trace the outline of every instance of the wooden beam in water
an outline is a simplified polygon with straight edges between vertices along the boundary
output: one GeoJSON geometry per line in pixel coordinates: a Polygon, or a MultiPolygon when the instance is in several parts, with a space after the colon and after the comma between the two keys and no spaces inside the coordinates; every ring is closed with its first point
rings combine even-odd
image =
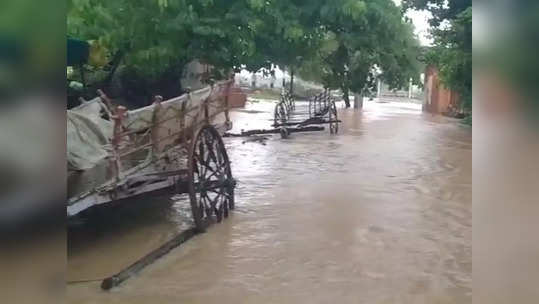
{"type": "Polygon", "coordinates": [[[109,290],[114,287],[117,286],[134,275],[141,271],[141,270],[169,252],[194,236],[201,231],[194,228],[192,228],[182,232],[171,240],[155,250],[151,252],[128,267],[116,274],[103,280],[101,286],[102,290],[109,290]]]}
{"type": "MultiPolygon", "coordinates": [[[[277,134],[281,133],[281,129],[279,128],[275,128],[277,129],[260,129],[245,131],[239,134],[229,133],[225,133],[223,137],[244,137],[253,135],[270,134],[277,134]]],[[[293,128],[286,128],[289,134],[290,133],[306,132],[321,131],[325,130],[325,128],[324,127],[316,126],[309,126],[311,127],[293,128]]]]}

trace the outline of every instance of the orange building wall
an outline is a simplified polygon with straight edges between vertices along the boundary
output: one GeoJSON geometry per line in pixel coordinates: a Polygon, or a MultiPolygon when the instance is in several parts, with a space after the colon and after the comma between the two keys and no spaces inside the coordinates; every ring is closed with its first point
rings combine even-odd
{"type": "Polygon", "coordinates": [[[455,109],[459,108],[459,99],[457,93],[444,87],[439,78],[439,72],[437,68],[433,66],[428,66],[425,75],[425,98],[423,106],[424,111],[435,114],[442,114],[451,112],[451,107],[455,109]]]}

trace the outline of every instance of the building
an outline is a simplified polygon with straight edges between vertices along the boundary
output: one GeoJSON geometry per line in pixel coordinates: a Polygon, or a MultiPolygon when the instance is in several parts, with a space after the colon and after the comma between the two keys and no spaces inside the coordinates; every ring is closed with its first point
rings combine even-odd
{"type": "Polygon", "coordinates": [[[440,79],[439,75],[439,71],[434,65],[429,65],[426,69],[424,84],[425,96],[423,106],[423,111],[435,114],[442,114],[452,116],[459,116],[462,112],[460,105],[459,96],[457,92],[445,88],[440,79]]]}

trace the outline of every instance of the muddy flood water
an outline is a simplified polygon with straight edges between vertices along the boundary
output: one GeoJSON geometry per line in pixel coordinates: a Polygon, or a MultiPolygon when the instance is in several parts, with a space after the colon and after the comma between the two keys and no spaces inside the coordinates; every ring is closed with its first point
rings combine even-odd
{"type": "MultiPolygon", "coordinates": [[[[236,209],[229,218],[193,238],[111,291],[101,291],[100,280],[121,270],[191,225],[189,204],[185,197],[152,197],[97,211],[83,222],[75,223],[68,233],[68,280],[67,295],[69,303],[399,303],[421,304],[450,303],[471,303],[472,245],[471,177],[472,137],[470,129],[451,119],[422,113],[420,107],[414,104],[367,101],[362,111],[340,108],[340,135],[330,135],[329,131],[294,134],[287,140],[274,135],[265,140],[250,141],[243,138],[225,138],[234,176],[239,181],[236,190],[236,209]]],[[[270,127],[273,105],[259,101],[233,113],[234,131],[270,127]]]]}

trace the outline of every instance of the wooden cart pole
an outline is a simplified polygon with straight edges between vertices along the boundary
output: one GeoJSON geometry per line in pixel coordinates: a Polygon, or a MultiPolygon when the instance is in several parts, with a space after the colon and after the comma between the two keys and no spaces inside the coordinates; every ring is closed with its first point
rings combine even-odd
{"type": "Polygon", "coordinates": [[[157,249],[151,252],[125,269],[114,275],[103,280],[101,286],[101,288],[105,290],[109,290],[114,287],[117,286],[123,282],[136,274],[141,271],[141,270],[183,243],[198,233],[198,232],[195,228],[191,228],[182,232],[174,238],[157,249]]]}

